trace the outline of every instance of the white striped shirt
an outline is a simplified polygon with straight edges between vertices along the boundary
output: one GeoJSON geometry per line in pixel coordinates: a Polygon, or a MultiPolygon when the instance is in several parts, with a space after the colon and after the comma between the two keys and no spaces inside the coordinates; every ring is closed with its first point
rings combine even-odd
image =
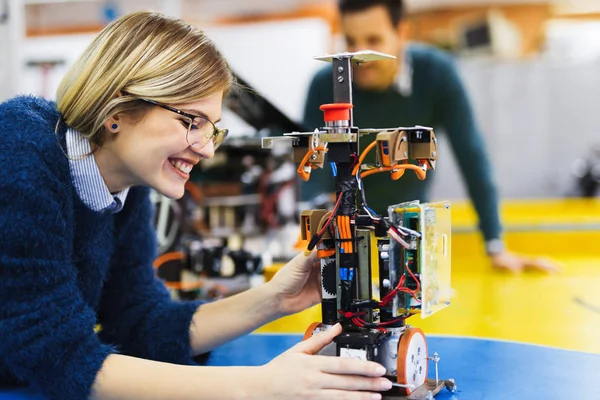
{"type": "Polygon", "coordinates": [[[72,129],[68,129],[66,135],[67,152],[69,157],[70,168],[75,188],[80,198],[86,206],[95,211],[101,211],[113,213],[119,212],[123,207],[129,189],[127,188],[119,192],[112,194],[104,181],[96,162],[93,154],[90,154],[91,150],[91,146],[89,140],[80,135],[80,133],[72,129]]]}

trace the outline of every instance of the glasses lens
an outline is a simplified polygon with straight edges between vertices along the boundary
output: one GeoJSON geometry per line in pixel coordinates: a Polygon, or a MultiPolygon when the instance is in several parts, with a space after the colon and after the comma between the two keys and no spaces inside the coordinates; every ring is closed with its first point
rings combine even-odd
{"type": "Polygon", "coordinates": [[[223,142],[226,138],[228,134],[228,130],[226,129],[218,129],[218,130],[215,136],[214,137],[214,148],[217,149],[223,142]]]}
{"type": "Polygon", "coordinates": [[[196,117],[190,123],[187,135],[187,141],[190,146],[199,148],[205,145],[212,136],[214,131],[212,123],[206,119],[201,117],[196,117]]]}
{"type": "Polygon", "coordinates": [[[190,123],[187,135],[187,141],[190,146],[198,148],[202,147],[207,144],[209,140],[213,140],[215,150],[220,146],[227,136],[229,130],[216,128],[208,119],[201,117],[197,117],[190,123]]]}

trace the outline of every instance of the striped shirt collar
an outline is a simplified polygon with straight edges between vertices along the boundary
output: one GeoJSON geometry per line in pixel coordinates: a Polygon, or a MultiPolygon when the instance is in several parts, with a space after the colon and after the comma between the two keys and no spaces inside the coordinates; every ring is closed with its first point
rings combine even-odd
{"type": "Polygon", "coordinates": [[[71,128],[67,129],[66,138],[67,151],[69,158],[69,163],[74,185],[79,196],[86,206],[95,211],[111,213],[117,213],[122,209],[129,189],[128,188],[113,194],[110,192],[103,179],[94,157],[91,153],[91,146],[89,140],[81,135],[76,131],[71,128]]]}

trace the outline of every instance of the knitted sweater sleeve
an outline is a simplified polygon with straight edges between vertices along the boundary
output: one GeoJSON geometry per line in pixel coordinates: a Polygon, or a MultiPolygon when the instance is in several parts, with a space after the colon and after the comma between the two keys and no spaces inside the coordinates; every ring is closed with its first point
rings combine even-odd
{"type": "Polygon", "coordinates": [[[100,334],[101,338],[108,343],[118,344],[121,352],[133,356],[165,362],[181,364],[193,364],[190,346],[190,327],[193,315],[201,302],[181,302],[173,301],[164,285],[155,275],[152,264],[156,254],[157,245],[153,223],[153,210],[147,188],[134,188],[129,193],[124,208],[120,214],[121,222],[117,225],[121,231],[117,237],[118,242],[108,279],[105,284],[98,316],[102,327],[100,334]]]}
{"type": "Polygon", "coordinates": [[[0,153],[0,229],[0,357],[18,379],[29,384],[50,400],[80,400],[88,397],[94,380],[106,357],[113,351],[112,347],[102,344],[94,331],[96,321],[94,312],[84,301],[77,284],[77,271],[72,263],[73,223],[70,192],[49,166],[54,163],[41,149],[40,143],[31,139],[30,135],[21,135],[23,129],[42,129],[34,123],[23,124],[23,115],[9,109],[0,108],[0,137],[2,144],[0,153]]]}

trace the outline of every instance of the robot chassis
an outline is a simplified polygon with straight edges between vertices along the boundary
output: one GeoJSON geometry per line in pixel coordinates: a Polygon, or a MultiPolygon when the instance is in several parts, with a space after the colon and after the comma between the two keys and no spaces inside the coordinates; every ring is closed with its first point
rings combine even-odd
{"type": "Polygon", "coordinates": [[[419,179],[425,179],[427,170],[435,168],[437,157],[437,141],[431,128],[423,127],[379,129],[359,129],[353,125],[352,108],[352,65],[370,61],[396,58],[389,55],[368,50],[354,53],[343,53],[315,58],[333,63],[334,103],[320,106],[324,114],[325,126],[312,132],[292,132],[278,138],[263,138],[263,148],[273,148],[280,141],[291,141],[299,176],[307,182],[312,169],[323,167],[326,155],[332,167],[336,188],[336,202],[333,210],[306,210],[301,213],[301,230],[303,239],[308,240],[308,252],[316,247],[322,270],[322,321],[311,324],[305,332],[304,340],[340,321],[344,331],[319,354],[376,361],[386,367],[386,377],[393,381],[393,390],[384,393],[384,398],[417,399],[431,399],[445,387],[453,393],[457,389],[453,379],[438,379],[438,354],[429,355],[426,339],[422,330],[404,323],[410,317],[419,313],[424,318],[450,304],[450,211],[448,202],[425,204],[417,201],[388,206],[388,217],[380,216],[368,207],[362,179],[377,172],[390,172],[392,180],[398,180],[407,169],[415,172],[419,179]],[[360,153],[359,138],[365,135],[376,135],[375,140],[360,153]],[[375,147],[378,159],[374,165],[363,164],[366,154],[375,147]],[[435,379],[428,379],[429,360],[435,364],[435,379]],[[372,282],[378,279],[379,300],[374,300],[372,282]],[[360,191],[360,207],[355,204],[360,191]]]}

